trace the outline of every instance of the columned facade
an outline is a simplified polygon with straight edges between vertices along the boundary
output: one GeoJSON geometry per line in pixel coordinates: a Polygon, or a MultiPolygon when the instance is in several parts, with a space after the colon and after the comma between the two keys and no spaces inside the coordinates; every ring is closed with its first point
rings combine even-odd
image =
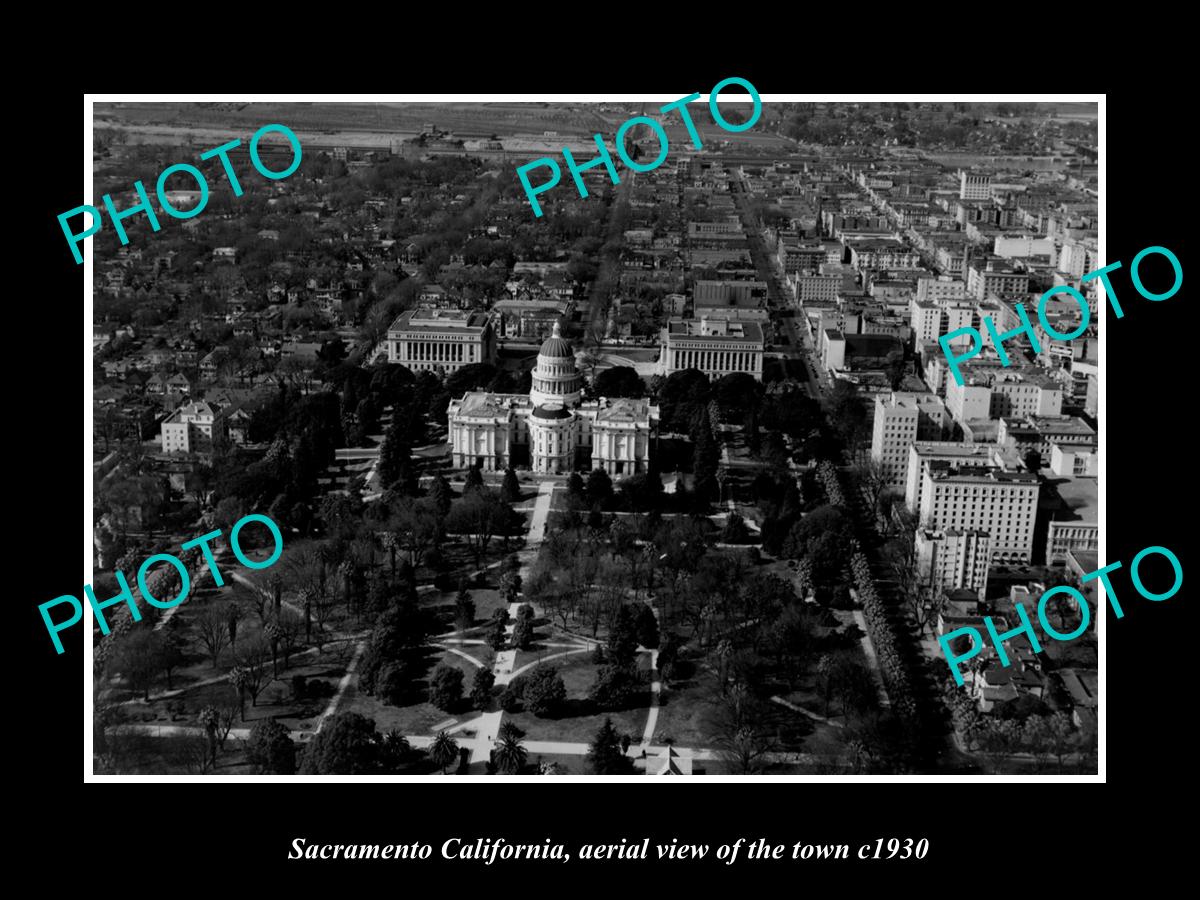
{"type": "Polygon", "coordinates": [[[573,348],[560,334],[556,324],[552,336],[543,343],[532,376],[532,388],[529,396],[472,392],[450,402],[448,410],[450,453],[455,468],[479,466],[485,471],[499,471],[510,465],[527,465],[537,474],[563,474],[586,468],[600,468],[615,476],[648,472],[652,440],[657,429],[659,410],[647,400],[617,399],[580,402],[584,382],[575,365],[573,348]]]}

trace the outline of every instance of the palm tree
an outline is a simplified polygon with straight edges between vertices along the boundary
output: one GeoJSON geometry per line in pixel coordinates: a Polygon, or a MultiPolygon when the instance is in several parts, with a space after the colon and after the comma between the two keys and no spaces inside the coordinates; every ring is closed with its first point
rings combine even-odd
{"type": "Polygon", "coordinates": [[[494,752],[493,759],[499,771],[504,774],[517,774],[524,767],[527,757],[527,750],[515,735],[508,734],[501,738],[494,752]]]}
{"type": "Polygon", "coordinates": [[[356,566],[353,560],[347,557],[339,564],[339,573],[342,577],[343,581],[343,597],[347,612],[349,614],[353,605],[352,588],[352,582],[356,570],[356,566]]]}
{"type": "Polygon", "coordinates": [[[500,726],[497,737],[501,742],[509,739],[518,740],[526,735],[521,728],[511,721],[505,721],[500,726]]]}
{"type": "Polygon", "coordinates": [[[299,598],[303,606],[305,623],[305,636],[306,642],[311,640],[312,610],[312,603],[314,598],[315,592],[311,587],[304,587],[299,593],[299,598]]]}
{"type": "Polygon", "coordinates": [[[388,552],[390,557],[390,567],[393,579],[396,577],[396,559],[397,551],[400,546],[400,537],[397,532],[391,531],[385,531],[381,536],[381,541],[383,545],[388,552]]]}
{"type": "Polygon", "coordinates": [[[274,610],[276,617],[280,614],[283,580],[277,573],[272,573],[268,580],[270,588],[273,594],[274,610]]]}
{"type": "Polygon", "coordinates": [[[455,740],[445,731],[440,731],[434,738],[427,751],[433,764],[440,768],[444,776],[447,766],[458,757],[458,746],[455,740]]]}
{"type": "Polygon", "coordinates": [[[219,719],[219,715],[215,707],[208,705],[201,710],[198,718],[200,723],[205,729],[209,741],[210,761],[210,767],[215,769],[216,750],[217,746],[216,732],[219,719]]]}

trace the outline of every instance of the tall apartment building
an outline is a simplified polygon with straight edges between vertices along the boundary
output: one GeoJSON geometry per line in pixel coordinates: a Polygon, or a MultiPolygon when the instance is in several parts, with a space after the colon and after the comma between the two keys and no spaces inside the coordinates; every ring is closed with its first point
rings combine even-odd
{"type": "Polygon", "coordinates": [[[960,171],[960,184],[959,199],[974,201],[991,199],[991,175],[973,172],[960,171]]]}
{"type": "Polygon", "coordinates": [[[1019,270],[1006,260],[994,257],[973,260],[967,268],[967,289],[969,294],[979,300],[984,300],[993,295],[1005,299],[1023,299],[1029,291],[1029,273],[1019,270]]]}
{"type": "Polygon", "coordinates": [[[1064,241],[1058,255],[1057,270],[1076,279],[1097,267],[1098,257],[1095,241],[1090,239],[1077,239],[1069,238],[1064,241]]]}
{"type": "Polygon", "coordinates": [[[941,531],[919,528],[915,535],[914,543],[919,581],[935,592],[943,590],[966,589],[981,593],[986,583],[991,554],[991,538],[985,531],[961,531],[953,529],[941,531]]]}
{"type": "Polygon", "coordinates": [[[930,393],[893,392],[888,396],[877,396],[875,401],[871,458],[881,464],[890,487],[904,488],[909,462],[909,448],[915,441],[940,441],[948,419],[945,407],[940,398],[930,393]]]}
{"type": "Polygon", "coordinates": [[[920,301],[963,300],[968,298],[967,284],[960,279],[940,278],[925,275],[917,280],[916,299],[920,301]]]}
{"type": "Polygon", "coordinates": [[[160,437],[163,453],[201,453],[211,451],[214,429],[221,427],[215,411],[209,403],[201,400],[187,403],[174,412],[162,423],[160,437]]]}
{"type": "Polygon", "coordinates": [[[922,479],[918,505],[919,527],[939,531],[986,531],[991,539],[991,561],[1003,563],[1031,563],[1040,484],[1036,473],[1014,472],[991,466],[964,466],[956,469],[947,463],[935,461],[928,465],[922,479]]]}
{"type": "MultiPolygon", "coordinates": [[[[921,300],[913,297],[909,303],[910,321],[917,347],[923,343],[936,342],[941,336],[964,327],[975,327],[979,321],[976,301],[967,298],[955,299],[921,300]]],[[[953,339],[950,344],[955,347],[962,346],[972,341],[971,334],[963,334],[953,339]]]]}
{"type": "Polygon", "coordinates": [[[713,379],[737,372],[745,372],[758,380],[762,380],[764,343],[762,327],[756,322],[704,316],[699,319],[671,319],[662,333],[662,374],[667,375],[690,368],[697,368],[713,379]]]}
{"type": "Polygon", "coordinates": [[[414,371],[450,372],[467,365],[495,361],[495,336],[490,314],[485,313],[442,309],[422,308],[403,312],[387,330],[388,362],[403,365],[414,371]]]}

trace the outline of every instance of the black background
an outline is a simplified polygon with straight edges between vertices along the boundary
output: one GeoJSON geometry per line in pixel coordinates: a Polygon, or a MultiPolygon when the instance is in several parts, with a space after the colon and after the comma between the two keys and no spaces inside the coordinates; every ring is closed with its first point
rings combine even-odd
{"type": "MultiPolygon", "coordinates": [[[[1107,94],[1107,260],[1126,263],[1113,280],[1127,315],[1104,320],[1108,425],[1101,453],[1107,464],[1106,560],[1126,563],[1113,580],[1127,616],[1107,619],[1106,785],[959,782],[955,784],[676,782],[665,794],[653,784],[567,783],[552,778],[515,785],[451,779],[445,784],[210,784],[82,784],[83,696],[81,646],[56,657],[35,606],[48,598],[80,592],[82,478],[80,446],[85,440],[80,387],[89,361],[80,359],[82,266],[75,265],[55,216],[80,204],[82,93],[41,96],[31,112],[36,161],[18,217],[31,235],[9,234],[10,262],[35,253],[29,284],[10,307],[9,441],[20,459],[10,466],[8,574],[19,583],[10,600],[25,660],[9,667],[9,746],[18,750],[15,816],[39,850],[60,864],[75,852],[66,845],[86,836],[81,864],[95,866],[97,852],[112,859],[105,881],[147,879],[173,871],[173,882],[222,877],[218,856],[232,855],[240,885],[316,886],[351,873],[361,885],[460,892],[463,888],[497,890],[579,893],[656,890],[694,880],[708,890],[758,886],[771,891],[848,883],[910,884],[958,893],[992,883],[1022,892],[1032,886],[1014,869],[1072,872],[1099,842],[1166,855],[1172,831],[1158,819],[1190,765],[1192,749],[1182,732],[1192,716],[1185,613],[1190,582],[1170,600],[1155,604],[1136,596],[1128,580],[1128,562],[1152,543],[1170,547],[1190,573],[1190,530],[1179,521],[1190,494],[1192,393],[1185,367],[1194,359],[1185,317],[1187,286],[1167,302],[1152,303],[1137,296],[1128,279],[1128,262],[1144,246],[1166,245],[1188,269],[1183,228],[1194,194],[1187,155],[1164,153],[1170,139],[1152,126],[1178,120],[1182,99],[1152,91],[1107,94]],[[704,862],[540,864],[509,880],[512,863],[488,867],[440,861],[436,848],[448,837],[567,842],[688,842],[714,845],[704,862]],[[881,837],[929,838],[931,850],[923,862],[744,862],[728,867],[714,859],[715,846],[742,837],[780,843],[867,843],[881,837]],[[435,853],[427,862],[287,863],[292,838],[325,843],[432,843],[435,853]],[[421,871],[436,876],[440,887],[419,879],[421,871]],[[125,876],[117,869],[136,860],[136,871],[125,876]]],[[[729,74],[748,78],[762,94],[796,91],[870,90],[939,91],[947,86],[903,80],[846,85],[843,79],[815,81],[806,67],[711,63],[711,57],[654,74],[616,65],[573,78],[558,70],[513,74],[507,62],[487,76],[439,71],[436,88],[412,72],[341,78],[340,91],[431,90],[605,91],[703,93],[729,74]]],[[[144,79],[112,77],[95,86],[106,91],[167,89],[144,79]]],[[[219,87],[226,92],[274,89],[248,73],[219,87]]],[[[1150,286],[1170,277],[1161,258],[1143,269],[1150,286]]],[[[327,82],[301,78],[287,90],[334,90],[327,82]]],[[[168,86],[177,91],[218,90],[208,79],[168,86]]],[[[1010,81],[998,79],[973,90],[1014,90],[1010,81]]],[[[1097,79],[1072,80],[1077,89],[1103,88],[1097,79]]],[[[1040,81],[1020,90],[1058,89],[1040,81]]]]}

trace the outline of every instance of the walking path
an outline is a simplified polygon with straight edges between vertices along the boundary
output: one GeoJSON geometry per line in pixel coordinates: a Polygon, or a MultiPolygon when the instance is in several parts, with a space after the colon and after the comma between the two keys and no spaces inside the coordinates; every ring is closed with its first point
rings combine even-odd
{"type": "Polygon", "coordinates": [[[886,689],[873,645],[870,639],[863,613],[856,609],[853,614],[856,623],[862,632],[861,643],[876,685],[880,704],[884,708],[890,708],[891,704],[886,689]]]}
{"type": "Polygon", "coordinates": [[[816,721],[838,728],[844,728],[844,723],[831,720],[831,719],[794,704],[778,696],[771,696],[770,701],[796,712],[804,715],[816,721]]]}
{"type": "Polygon", "coordinates": [[[314,733],[319,732],[327,720],[335,714],[344,694],[348,688],[366,646],[366,642],[362,641],[357,644],[355,653],[348,666],[345,673],[340,681],[336,692],[326,709],[321,715],[314,733]]]}

